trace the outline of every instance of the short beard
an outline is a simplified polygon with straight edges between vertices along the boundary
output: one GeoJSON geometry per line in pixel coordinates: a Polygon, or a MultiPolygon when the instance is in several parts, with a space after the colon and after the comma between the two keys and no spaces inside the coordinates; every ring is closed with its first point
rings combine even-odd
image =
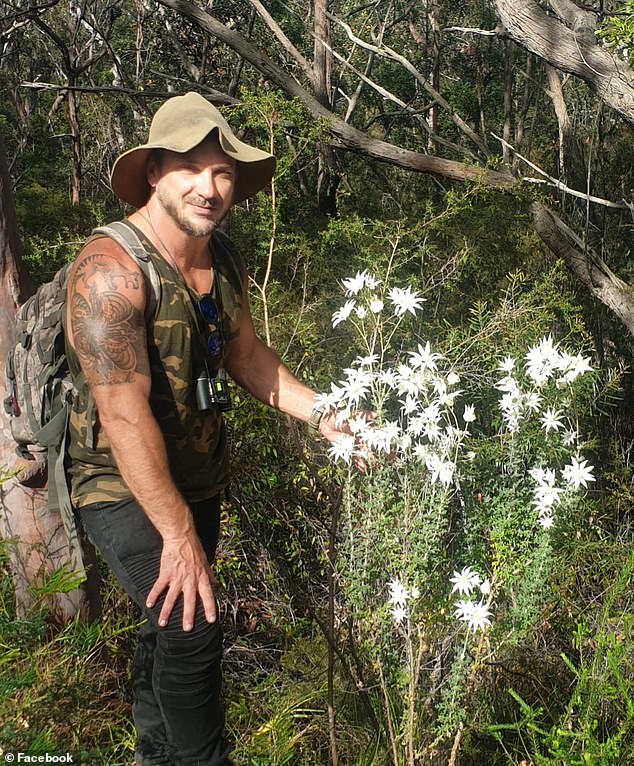
{"type": "Polygon", "coordinates": [[[165,211],[172,219],[183,233],[195,238],[206,238],[210,237],[221,221],[224,216],[218,221],[210,219],[200,221],[197,225],[193,222],[185,217],[169,195],[164,194],[160,184],[156,186],[156,193],[157,199],[165,211]]]}

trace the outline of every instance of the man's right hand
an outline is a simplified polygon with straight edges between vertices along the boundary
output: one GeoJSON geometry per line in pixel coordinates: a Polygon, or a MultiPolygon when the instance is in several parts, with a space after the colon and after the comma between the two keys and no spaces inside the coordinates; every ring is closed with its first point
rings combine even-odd
{"type": "Polygon", "coordinates": [[[159,617],[159,626],[166,627],[178,598],[182,595],[183,601],[183,613],[182,624],[184,632],[191,631],[194,626],[197,598],[200,597],[207,621],[211,623],[216,621],[217,617],[216,601],[213,591],[214,580],[212,571],[196,533],[192,531],[180,537],[164,539],[159,576],[147,597],[146,604],[148,608],[153,608],[161,595],[166,592],[165,599],[159,617]]]}

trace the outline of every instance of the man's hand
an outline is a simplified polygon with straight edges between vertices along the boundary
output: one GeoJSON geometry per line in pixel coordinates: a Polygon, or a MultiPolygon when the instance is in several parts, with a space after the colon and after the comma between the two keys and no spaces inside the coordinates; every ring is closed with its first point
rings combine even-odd
{"type": "MultiPolygon", "coordinates": [[[[336,422],[336,416],[334,412],[326,412],[322,418],[319,425],[319,432],[332,444],[343,436],[348,436],[355,435],[355,440],[357,447],[362,447],[363,443],[358,433],[355,434],[348,421],[344,421],[341,425],[336,422]]],[[[355,413],[354,420],[364,420],[371,426],[376,418],[377,413],[372,411],[360,411],[355,413]]],[[[366,473],[368,466],[367,460],[361,453],[354,456],[354,463],[357,469],[362,473],[366,473]]]]}
{"type": "Polygon", "coordinates": [[[211,623],[216,621],[217,616],[216,601],[213,591],[214,579],[211,569],[196,533],[192,531],[180,537],[172,539],[164,539],[159,576],[147,597],[146,604],[148,608],[153,608],[161,594],[167,591],[159,617],[159,626],[166,627],[174,607],[181,593],[183,600],[183,610],[182,625],[184,631],[192,631],[194,624],[197,597],[200,597],[207,621],[211,623]]]}

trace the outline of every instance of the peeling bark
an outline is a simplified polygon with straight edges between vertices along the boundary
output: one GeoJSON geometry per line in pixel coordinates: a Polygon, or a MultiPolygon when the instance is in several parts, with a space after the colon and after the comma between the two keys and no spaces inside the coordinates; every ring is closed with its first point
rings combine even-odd
{"type": "MultiPolygon", "coordinates": [[[[634,125],[634,72],[611,52],[594,41],[594,34],[582,33],[583,26],[573,30],[560,20],[547,14],[535,0],[492,0],[506,34],[517,43],[561,71],[578,76],[591,86],[600,98],[629,122],[634,125]]],[[[567,11],[571,12],[570,3],[566,3],[567,11]]]]}

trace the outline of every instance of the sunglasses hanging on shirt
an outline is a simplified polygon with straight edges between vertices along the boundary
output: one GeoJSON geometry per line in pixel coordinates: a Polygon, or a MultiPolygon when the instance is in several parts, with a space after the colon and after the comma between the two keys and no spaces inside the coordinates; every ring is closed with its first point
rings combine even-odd
{"type": "Polygon", "coordinates": [[[220,327],[221,323],[221,317],[219,308],[215,301],[210,294],[205,294],[196,302],[200,313],[208,325],[207,348],[212,358],[218,357],[222,354],[223,344],[223,340],[220,327]]]}

